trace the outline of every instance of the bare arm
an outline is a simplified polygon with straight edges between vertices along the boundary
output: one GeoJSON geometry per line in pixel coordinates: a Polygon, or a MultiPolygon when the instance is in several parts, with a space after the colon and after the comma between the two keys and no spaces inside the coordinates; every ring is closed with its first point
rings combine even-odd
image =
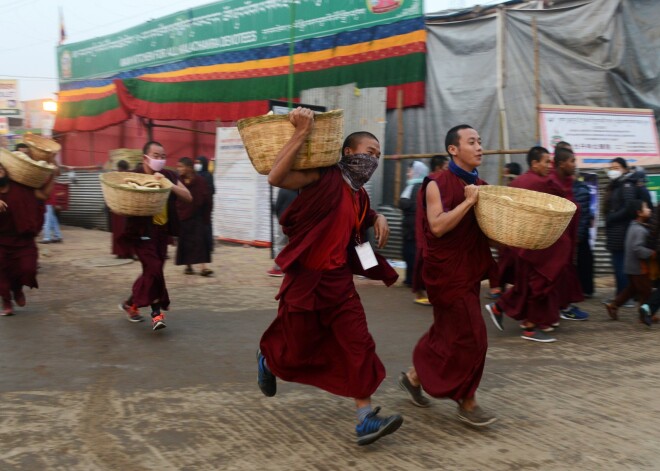
{"type": "Polygon", "coordinates": [[[299,151],[302,147],[313,128],[314,122],[314,116],[313,111],[305,108],[298,107],[289,114],[289,119],[295,128],[294,134],[291,138],[279,152],[268,177],[269,184],[273,186],[294,190],[302,188],[316,181],[320,178],[320,173],[318,169],[302,170],[292,170],[291,168],[299,151]]]}
{"type": "Polygon", "coordinates": [[[436,182],[432,181],[427,186],[426,191],[427,217],[431,231],[435,237],[441,237],[455,228],[466,214],[476,203],[478,199],[478,187],[474,185],[469,185],[465,187],[465,195],[466,199],[452,210],[445,212],[441,202],[440,191],[436,182]]]}
{"type": "Polygon", "coordinates": [[[178,181],[176,185],[173,185],[172,190],[177,197],[183,201],[189,203],[193,202],[193,198],[189,191],[181,181],[178,181]]]}
{"type": "Polygon", "coordinates": [[[59,173],[59,168],[53,173],[52,177],[48,180],[44,186],[38,189],[35,189],[35,195],[37,199],[44,201],[48,199],[55,183],[55,178],[59,173]]]}
{"type": "MultiPolygon", "coordinates": [[[[177,184],[172,186],[171,190],[175,195],[178,198],[185,202],[189,203],[193,202],[192,196],[189,191],[181,181],[178,181],[177,184]]],[[[159,180],[162,178],[165,178],[163,174],[157,172],[153,174],[156,179],[159,180]]]]}

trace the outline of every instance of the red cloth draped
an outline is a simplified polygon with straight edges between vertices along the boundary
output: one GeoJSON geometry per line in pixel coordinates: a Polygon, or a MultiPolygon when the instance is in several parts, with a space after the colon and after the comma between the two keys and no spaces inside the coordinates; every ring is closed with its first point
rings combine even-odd
{"type": "Polygon", "coordinates": [[[211,262],[211,250],[205,224],[206,214],[212,203],[210,189],[205,179],[198,175],[193,175],[189,181],[182,179],[183,184],[188,188],[193,199],[190,203],[177,199],[176,204],[177,212],[181,229],[178,240],[176,259],[176,265],[191,265],[211,262]]]}
{"type": "Polygon", "coordinates": [[[358,398],[370,397],[385,377],[385,370],[375,351],[375,345],[369,333],[363,308],[353,283],[354,273],[382,280],[388,285],[394,283],[398,276],[382,257],[376,254],[379,265],[366,271],[362,270],[353,247],[356,212],[352,202],[355,197],[359,214],[366,213],[360,228],[360,239],[366,240],[366,229],[373,224],[375,213],[370,209],[368,195],[363,190],[354,195],[345,189],[345,182],[338,167],[323,170],[320,180],[304,189],[283,214],[280,222],[290,241],[277,257],[276,262],[286,274],[277,297],[280,301],[278,315],[262,337],[260,346],[273,373],[282,379],[315,386],[337,395],[358,398]],[[318,266],[318,258],[310,253],[318,250],[328,259],[339,260],[336,245],[322,245],[328,234],[340,237],[348,243],[342,248],[345,264],[337,268],[326,270],[316,270],[306,265],[318,266]]]}
{"type": "Polygon", "coordinates": [[[123,235],[125,231],[126,221],[126,217],[111,213],[112,247],[112,254],[113,254],[120,258],[132,258],[134,255],[133,243],[123,235]]]}
{"type": "Polygon", "coordinates": [[[559,291],[559,302],[561,308],[566,308],[572,303],[580,302],[584,300],[584,295],[578,274],[575,260],[578,242],[578,228],[581,210],[580,206],[576,203],[573,192],[574,180],[574,176],[561,177],[556,170],[549,175],[553,181],[564,190],[564,197],[572,202],[576,204],[577,209],[568,226],[566,232],[571,242],[571,249],[567,254],[568,258],[564,272],[561,278],[563,287],[559,291]]]}
{"type": "MultiPolygon", "coordinates": [[[[468,212],[454,229],[440,237],[434,236],[430,229],[424,205],[418,209],[423,215],[423,232],[425,236],[425,253],[423,276],[427,291],[434,310],[434,321],[429,331],[422,336],[413,352],[413,363],[424,390],[433,397],[448,397],[457,401],[473,396],[479,384],[483,370],[487,348],[487,337],[479,297],[480,281],[484,279],[494,263],[489,247],[488,240],[479,227],[473,208],[468,212]]],[[[465,200],[464,191],[465,183],[453,173],[445,171],[431,177],[438,185],[444,211],[450,211],[465,200]]],[[[420,191],[425,197],[428,184],[431,180],[426,178],[420,191]]],[[[478,180],[478,186],[486,183],[478,180]]]]}
{"type": "MultiPolygon", "coordinates": [[[[561,278],[566,269],[567,255],[571,253],[572,243],[566,231],[555,243],[546,249],[536,250],[531,250],[516,248],[509,248],[516,258],[515,264],[514,287],[503,294],[497,303],[505,312],[509,316],[518,320],[526,319],[535,324],[543,326],[548,326],[558,321],[559,309],[559,293],[562,282],[561,278]]],[[[530,170],[511,182],[510,187],[520,188],[547,193],[562,197],[565,193],[563,188],[550,178],[537,175],[530,170]]]]}

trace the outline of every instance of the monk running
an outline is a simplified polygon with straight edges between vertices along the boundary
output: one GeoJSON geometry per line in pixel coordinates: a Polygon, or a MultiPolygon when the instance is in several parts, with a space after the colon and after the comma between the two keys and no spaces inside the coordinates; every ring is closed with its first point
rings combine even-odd
{"type": "MultiPolygon", "coordinates": [[[[523,329],[522,338],[527,340],[544,343],[556,342],[555,338],[549,335],[559,324],[559,316],[563,284],[562,277],[566,272],[573,245],[569,232],[565,231],[555,243],[546,249],[536,250],[509,248],[515,259],[514,278],[513,288],[505,292],[496,303],[488,304],[486,308],[498,330],[503,331],[504,314],[520,322],[523,329]]],[[[546,193],[562,197],[566,196],[564,190],[554,178],[550,178],[551,164],[550,155],[547,149],[538,146],[530,149],[527,155],[528,171],[511,182],[510,186],[546,193]]]]}
{"type": "Polygon", "coordinates": [[[178,234],[178,221],[175,204],[177,198],[189,203],[193,201],[190,193],[173,171],[164,169],[166,156],[163,146],[154,140],[146,143],[143,149],[143,164],[134,172],[152,175],[157,179],[166,178],[173,183],[170,198],[160,213],[152,217],[128,217],[123,236],[132,240],[134,252],[142,264],[142,273],[134,283],[130,297],[119,306],[127,315],[130,322],[140,322],[145,319],[140,315],[139,308],[151,306],[152,330],[165,328],[165,317],[161,310],[168,310],[170,302],[163,271],[167,253],[168,238],[178,234]]]}
{"type": "Polygon", "coordinates": [[[481,140],[477,131],[467,125],[460,125],[451,129],[446,136],[445,146],[451,157],[448,171],[435,174],[425,180],[420,191],[424,196],[425,206],[423,228],[426,240],[423,277],[434,312],[434,320],[430,329],[419,341],[413,352],[413,367],[399,376],[399,386],[408,393],[414,405],[427,408],[431,402],[422,394],[422,389],[434,398],[450,398],[458,402],[458,419],[472,426],[486,426],[495,422],[496,418],[482,409],[477,403],[475,395],[482,376],[487,350],[487,335],[479,301],[480,285],[494,263],[487,238],[478,226],[473,208],[478,199],[478,186],[486,183],[478,177],[477,168],[482,162],[481,140]]]}
{"type": "Polygon", "coordinates": [[[42,229],[44,218],[44,203],[52,189],[54,178],[50,179],[41,189],[34,189],[10,180],[10,176],[5,168],[0,164],[0,294],[3,304],[2,316],[10,316],[14,314],[12,298],[20,308],[26,305],[26,300],[22,287],[38,288],[37,277],[37,270],[38,252],[35,242],[35,238],[42,229]]]}
{"type": "Polygon", "coordinates": [[[274,186],[302,191],[282,216],[280,222],[289,242],[275,260],[285,275],[277,298],[280,302],[277,317],[263,335],[258,353],[258,383],[262,392],[269,397],[276,395],[276,378],[315,386],[337,395],[354,398],[357,409],[357,445],[367,445],[397,430],[404,421],[400,415],[382,417],[378,415],[380,407],[372,409],[371,396],[385,377],[385,369],[375,351],[375,344],[368,330],[364,309],[353,283],[353,273],[384,281],[389,286],[399,277],[383,258],[373,252],[366,238],[366,229],[373,225],[379,248],[386,244],[390,230],[386,218],[370,209],[369,197],[363,187],[377,167],[380,154],[380,144],[372,134],[365,132],[352,133],[344,142],[341,162],[333,167],[296,171],[291,169],[297,154],[313,129],[314,119],[312,110],[299,107],[288,115],[295,128],[293,136],[279,152],[269,175],[269,183],[274,186]]]}

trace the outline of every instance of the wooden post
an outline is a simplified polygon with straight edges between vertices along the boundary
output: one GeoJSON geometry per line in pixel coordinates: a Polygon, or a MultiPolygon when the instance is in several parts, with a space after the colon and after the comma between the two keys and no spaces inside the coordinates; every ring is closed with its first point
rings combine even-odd
{"type": "MultiPolygon", "coordinates": [[[[403,152],[404,130],[403,121],[403,90],[397,90],[397,133],[396,154],[399,155],[403,152]]],[[[401,161],[397,160],[395,169],[394,194],[393,196],[394,206],[398,207],[400,192],[401,194],[401,161]]]]}
{"type": "Polygon", "coordinates": [[[541,98],[540,75],[540,63],[539,44],[537,18],[534,15],[532,19],[532,30],[534,50],[534,70],[536,115],[534,120],[535,124],[535,142],[540,145],[540,122],[539,118],[541,98]]]}

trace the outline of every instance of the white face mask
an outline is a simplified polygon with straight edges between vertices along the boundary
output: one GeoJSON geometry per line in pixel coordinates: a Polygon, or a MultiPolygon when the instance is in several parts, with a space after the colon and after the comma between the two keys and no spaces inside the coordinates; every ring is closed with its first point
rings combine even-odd
{"type": "Polygon", "coordinates": [[[194,167],[195,172],[201,172],[203,168],[203,165],[200,163],[195,163],[193,167],[194,167]]]}
{"type": "Polygon", "coordinates": [[[166,161],[165,159],[154,159],[149,156],[145,154],[145,158],[146,156],[148,160],[148,165],[153,171],[158,172],[159,172],[165,167],[166,161]]]}
{"type": "Polygon", "coordinates": [[[622,176],[622,172],[619,170],[617,170],[611,169],[607,171],[607,175],[610,180],[615,180],[622,176]]]}

